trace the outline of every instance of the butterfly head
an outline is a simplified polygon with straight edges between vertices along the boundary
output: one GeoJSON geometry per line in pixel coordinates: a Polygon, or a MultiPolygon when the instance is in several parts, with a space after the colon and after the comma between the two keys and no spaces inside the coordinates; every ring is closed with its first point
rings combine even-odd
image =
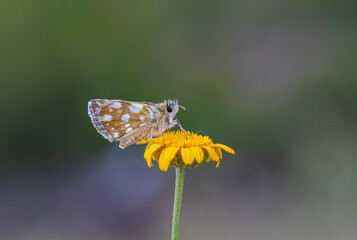
{"type": "Polygon", "coordinates": [[[176,115],[179,109],[178,100],[176,99],[172,100],[167,100],[166,105],[166,106],[165,110],[168,115],[169,115],[170,119],[173,119],[176,115]]]}

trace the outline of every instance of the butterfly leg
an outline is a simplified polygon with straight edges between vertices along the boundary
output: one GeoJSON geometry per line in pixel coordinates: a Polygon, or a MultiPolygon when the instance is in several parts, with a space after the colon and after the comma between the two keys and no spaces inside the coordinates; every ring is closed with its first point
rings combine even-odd
{"type": "Polygon", "coordinates": [[[162,133],[163,141],[165,144],[164,132],[162,133]]]}
{"type": "Polygon", "coordinates": [[[147,146],[147,149],[150,145],[151,143],[151,139],[152,139],[150,136],[149,142],[147,146]]]}
{"type": "Polygon", "coordinates": [[[152,132],[150,132],[149,143],[147,146],[147,148],[150,146],[152,138],[152,132]]]}
{"type": "Polygon", "coordinates": [[[188,135],[190,135],[182,126],[177,118],[176,117],[176,122],[180,129],[186,133],[188,135]]]}

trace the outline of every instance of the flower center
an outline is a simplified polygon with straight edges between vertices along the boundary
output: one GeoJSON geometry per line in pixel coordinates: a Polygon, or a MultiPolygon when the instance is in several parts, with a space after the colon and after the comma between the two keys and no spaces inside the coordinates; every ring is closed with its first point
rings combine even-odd
{"type": "Polygon", "coordinates": [[[187,135],[185,132],[179,131],[175,132],[168,132],[164,134],[164,141],[162,136],[152,139],[153,143],[165,144],[166,146],[187,147],[199,146],[208,145],[212,144],[212,140],[207,136],[202,136],[189,132],[190,135],[187,135]]]}

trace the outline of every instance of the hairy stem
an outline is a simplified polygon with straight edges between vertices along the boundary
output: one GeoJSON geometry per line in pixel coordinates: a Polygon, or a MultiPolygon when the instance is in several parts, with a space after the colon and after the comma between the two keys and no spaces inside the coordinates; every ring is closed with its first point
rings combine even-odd
{"type": "Polygon", "coordinates": [[[183,187],[184,183],[185,169],[181,167],[176,167],[176,173],[175,190],[174,205],[173,210],[172,229],[172,235],[171,239],[174,240],[178,240],[179,227],[180,213],[182,199],[183,187]]]}

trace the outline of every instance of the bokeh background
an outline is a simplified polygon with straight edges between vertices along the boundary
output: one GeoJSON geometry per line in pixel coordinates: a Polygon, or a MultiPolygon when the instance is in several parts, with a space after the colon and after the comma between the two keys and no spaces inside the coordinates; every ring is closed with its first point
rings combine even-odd
{"type": "Polygon", "coordinates": [[[218,170],[211,163],[188,171],[186,175],[180,230],[180,239],[240,239],[244,240],[313,239],[356,239],[357,231],[357,80],[357,24],[356,3],[351,1],[312,0],[306,1],[283,0],[261,1],[168,1],[164,0],[136,1],[89,0],[85,1],[1,0],[0,8],[0,239],[13,240],[54,239],[79,240],[148,239],[157,240],[170,238],[174,180],[174,169],[164,173],[155,166],[150,169],[143,158],[144,146],[135,146],[122,150],[106,141],[93,128],[87,115],[87,100],[101,98],[159,102],[171,98],[178,98],[181,105],[186,106],[190,112],[179,111],[178,118],[187,130],[210,136],[215,142],[226,144],[236,150],[236,155],[225,154],[218,170]]]}

